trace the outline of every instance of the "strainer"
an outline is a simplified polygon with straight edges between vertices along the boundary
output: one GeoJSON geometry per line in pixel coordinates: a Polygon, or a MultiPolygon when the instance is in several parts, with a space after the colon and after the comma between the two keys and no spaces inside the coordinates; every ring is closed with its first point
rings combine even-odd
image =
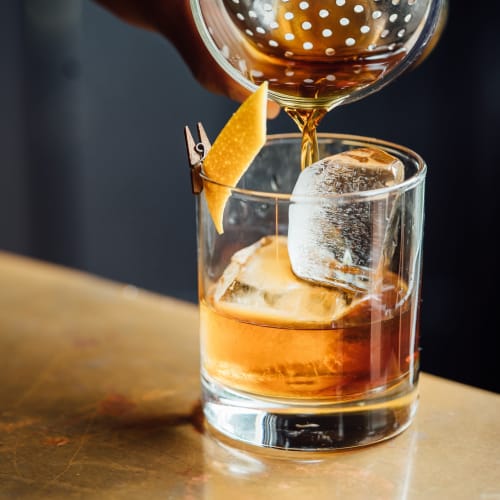
{"type": "Polygon", "coordinates": [[[282,106],[289,109],[329,109],[338,104],[357,100],[377,90],[401,73],[418,58],[440,26],[446,11],[446,0],[190,0],[196,24],[205,43],[219,65],[239,83],[251,91],[265,79],[269,82],[270,96],[282,106]]]}

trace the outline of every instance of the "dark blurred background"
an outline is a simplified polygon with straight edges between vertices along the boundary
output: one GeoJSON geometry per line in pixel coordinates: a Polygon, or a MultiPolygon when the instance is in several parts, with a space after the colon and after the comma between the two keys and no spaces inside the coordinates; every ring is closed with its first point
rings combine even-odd
{"type": "MultiPolygon", "coordinates": [[[[183,126],[202,121],[213,140],[238,104],[207,92],[196,82],[174,49],[161,37],[124,24],[88,0],[0,0],[0,249],[51,261],[164,294],[196,302],[195,235],[194,200],[191,193],[183,140],[183,126]]],[[[428,161],[423,292],[422,343],[422,366],[425,371],[494,391],[500,392],[498,342],[500,330],[494,316],[499,303],[497,260],[500,152],[500,3],[482,4],[483,15],[476,18],[470,2],[451,1],[448,25],[439,46],[424,64],[366,100],[335,110],[323,122],[319,130],[370,135],[400,143],[418,151],[428,161]]],[[[269,132],[296,131],[289,118],[283,115],[269,123],[269,132]]]]}

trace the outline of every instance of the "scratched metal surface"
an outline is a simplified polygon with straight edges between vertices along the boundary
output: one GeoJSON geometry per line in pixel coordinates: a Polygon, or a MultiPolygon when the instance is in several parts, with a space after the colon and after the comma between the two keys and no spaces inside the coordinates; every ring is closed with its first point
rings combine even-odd
{"type": "Polygon", "coordinates": [[[399,438],[361,450],[331,454],[289,454],[234,446],[218,439],[205,430],[199,407],[197,314],[194,306],[63,269],[0,253],[0,498],[82,498],[253,499],[278,497],[285,500],[305,497],[363,499],[500,499],[499,450],[500,396],[425,375],[422,379],[421,404],[416,423],[399,438]]]}

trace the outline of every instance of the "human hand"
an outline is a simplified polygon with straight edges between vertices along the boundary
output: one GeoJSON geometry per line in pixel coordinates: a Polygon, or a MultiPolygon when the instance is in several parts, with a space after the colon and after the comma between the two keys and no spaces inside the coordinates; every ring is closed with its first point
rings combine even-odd
{"type": "MultiPolygon", "coordinates": [[[[129,23],[149,30],[159,32],[167,38],[174,45],[194,76],[204,87],[212,92],[225,95],[232,99],[241,102],[248,96],[249,92],[238,84],[219,67],[205,46],[199,34],[192,16],[188,0],[95,0],[101,5],[129,23]]],[[[280,107],[275,103],[269,100],[268,109],[268,117],[272,118],[278,115],[280,107]]]]}

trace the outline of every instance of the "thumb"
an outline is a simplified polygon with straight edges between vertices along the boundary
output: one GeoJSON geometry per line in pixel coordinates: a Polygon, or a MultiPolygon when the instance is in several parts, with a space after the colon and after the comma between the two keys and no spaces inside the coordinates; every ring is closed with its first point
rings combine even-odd
{"type": "Polygon", "coordinates": [[[267,116],[269,119],[273,119],[277,117],[278,116],[280,111],[280,107],[275,101],[269,100],[268,99],[267,108],[267,116]]]}

